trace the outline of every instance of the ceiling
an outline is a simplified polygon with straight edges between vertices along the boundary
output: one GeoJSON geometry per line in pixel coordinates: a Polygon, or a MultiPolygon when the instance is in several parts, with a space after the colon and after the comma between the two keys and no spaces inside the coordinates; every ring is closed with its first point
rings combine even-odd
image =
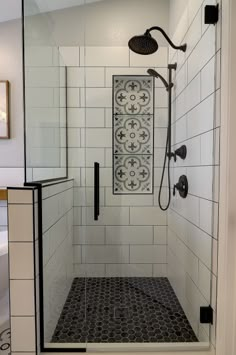
{"type": "Polygon", "coordinates": [[[41,12],[45,12],[57,10],[61,9],[68,8],[81,5],[92,3],[100,1],[105,1],[103,0],[46,0],[48,1],[42,0],[33,0],[33,2],[36,2],[41,12]]]}
{"type": "Polygon", "coordinates": [[[19,0],[0,0],[0,22],[3,22],[11,20],[18,18],[20,18],[21,14],[21,1],[19,0]]]}
{"type": "MultiPolygon", "coordinates": [[[[71,7],[86,4],[97,2],[102,0],[46,0],[32,0],[29,2],[28,0],[28,6],[26,9],[26,2],[25,7],[25,11],[27,15],[36,13],[36,8],[41,12],[48,12],[52,11],[71,7]],[[31,8],[30,10],[29,5],[31,8]]],[[[19,18],[21,17],[21,0],[0,0],[0,22],[3,22],[19,18]]]]}

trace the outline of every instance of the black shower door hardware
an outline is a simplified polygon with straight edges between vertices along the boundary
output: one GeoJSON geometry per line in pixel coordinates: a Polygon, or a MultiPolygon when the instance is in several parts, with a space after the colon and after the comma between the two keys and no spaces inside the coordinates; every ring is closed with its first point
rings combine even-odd
{"type": "Polygon", "coordinates": [[[206,5],[204,11],[204,23],[207,24],[212,24],[216,25],[219,19],[219,4],[215,5],[206,5]]]}
{"type": "Polygon", "coordinates": [[[173,193],[174,197],[176,193],[176,190],[178,190],[180,195],[182,198],[186,198],[188,194],[188,181],[186,175],[181,175],[183,176],[180,176],[178,183],[174,185],[173,189],[173,193]]]}
{"type": "Polygon", "coordinates": [[[213,310],[211,306],[210,305],[205,307],[200,307],[200,323],[205,324],[213,324],[213,310]]]}
{"type": "Polygon", "coordinates": [[[100,187],[100,171],[99,173],[100,166],[98,162],[94,162],[94,220],[98,220],[98,218],[100,211],[100,206],[99,208],[100,202],[100,197],[99,193],[100,187]]]}

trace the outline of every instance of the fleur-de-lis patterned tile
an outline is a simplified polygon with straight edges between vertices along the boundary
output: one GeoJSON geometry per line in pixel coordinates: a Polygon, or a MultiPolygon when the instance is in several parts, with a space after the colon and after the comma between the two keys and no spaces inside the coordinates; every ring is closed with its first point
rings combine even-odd
{"type": "Polygon", "coordinates": [[[153,142],[154,122],[154,79],[149,76],[146,75],[142,76],[113,76],[113,194],[149,194],[153,193],[153,150],[154,146],[153,142]]]}
{"type": "Polygon", "coordinates": [[[153,114],[154,108],[153,101],[154,103],[154,97],[153,93],[154,89],[154,82],[152,77],[146,75],[144,76],[113,76],[114,102],[114,114],[127,115],[134,115],[153,114]]]}
{"type": "Polygon", "coordinates": [[[152,154],[153,148],[153,115],[138,115],[134,116],[122,115],[114,115],[114,131],[113,129],[114,136],[114,154],[152,154]]]}
{"type": "Polygon", "coordinates": [[[114,155],[114,193],[135,194],[148,194],[152,193],[152,184],[153,175],[152,168],[153,164],[151,155],[114,155]]]}

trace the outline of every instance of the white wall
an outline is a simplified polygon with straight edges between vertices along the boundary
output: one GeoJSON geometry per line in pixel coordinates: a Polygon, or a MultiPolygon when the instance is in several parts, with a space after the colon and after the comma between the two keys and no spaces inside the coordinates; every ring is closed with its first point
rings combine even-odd
{"type": "Polygon", "coordinates": [[[76,47],[59,47],[65,63],[68,67],[68,117],[69,171],[70,177],[75,178],[74,197],[74,265],[75,276],[111,276],[166,276],[166,213],[162,212],[158,206],[157,198],[166,137],[167,113],[167,93],[160,80],[156,80],[155,136],[154,195],[132,196],[113,196],[112,191],[112,75],[133,75],[146,74],[147,68],[155,66],[157,70],[165,76],[167,75],[167,47],[161,47],[158,53],[144,58],[129,52],[129,47],[76,47]],[[93,167],[94,161],[100,162],[101,185],[100,198],[101,211],[98,223],[93,220],[93,167]]]}
{"type": "Polygon", "coordinates": [[[0,140],[0,186],[7,186],[24,182],[24,156],[23,133],[23,94],[22,61],[22,49],[21,26],[21,22],[17,20],[1,23],[0,24],[0,76],[1,80],[9,80],[10,84],[10,124],[11,136],[10,140],[0,140]]]}
{"type": "MultiPolygon", "coordinates": [[[[162,214],[157,204],[157,194],[163,157],[167,115],[167,94],[160,82],[156,80],[156,117],[155,121],[156,127],[155,174],[155,195],[129,198],[113,196],[111,192],[112,186],[112,148],[111,144],[112,134],[112,99],[112,74],[145,74],[148,67],[156,67],[165,77],[167,73],[167,47],[161,47],[157,54],[145,58],[129,52],[127,42],[131,36],[144,32],[146,28],[157,24],[168,30],[168,17],[169,1],[140,0],[118,1],[108,1],[90,2],[83,6],[51,12],[46,15],[52,19],[52,30],[53,36],[61,51],[64,62],[68,67],[69,166],[70,177],[75,177],[74,200],[74,250],[75,276],[166,276],[166,215],[162,214]],[[93,164],[95,160],[101,163],[101,217],[96,227],[92,217],[93,189],[93,164]],[[142,254],[144,256],[143,261],[139,261],[142,254]],[[125,237],[130,234],[129,242],[125,237]],[[153,251],[153,260],[149,258],[153,251]],[[110,262],[112,254],[115,258],[110,262]],[[96,139],[89,139],[95,135],[96,139]],[[145,219],[149,216],[149,222],[145,219]]],[[[160,34],[155,34],[160,44],[166,44],[160,34]]]]}
{"type": "MultiPolygon", "coordinates": [[[[188,0],[170,0],[169,9],[169,33],[171,37],[174,35],[177,26],[181,20],[181,18],[183,14],[187,9],[186,3],[187,5],[188,0]]],[[[195,3],[199,2],[197,1],[199,0],[192,0],[192,2],[195,1],[195,3]]]]}
{"type": "Polygon", "coordinates": [[[8,0],[7,2],[5,1],[1,1],[0,6],[1,11],[0,12],[0,22],[4,22],[9,21],[15,19],[19,19],[21,15],[21,2],[18,0],[8,0]]]}
{"type": "MultiPolygon", "coordinates": [[[[160,26],[168,31],[169,23],[169,0],[105,0],[103,1],[93,2],[72,8],[56,11],[50,13],[53,23],[53,29],[52,27],[53,36],[57,44],[68,46],[127,46],[128,40],[134,35],[144,33],[147,28],[156,25],[160,26]]],[[[160,45],[166,45],[166,42],[161,34],[156,33],[152,34],[157,38],[160,45]]]]}
{"type": "Polygon", "coordinates": [[[175,80],[175,93],[173,105],[173,150],[183,144],[187,146],[187,157],[185,161],[178,159],[177,164],[172,164],[172,180],[175,184],[181,174],[187,175],[189,183],[189,194],[185,200],[177,195],[173,198],[168,217],[168,275],[172,285],[195,332],[201,341],[209,340],[209,328],[199,323],[199,307],[211,304],[214,310],[214,326],[210,327],[211,341],[215,345],[215,336],[217,264],[218,224],[218,193],[220,118],[220,42],[218,37],[219,27],[205,25],[203,19],[204,6],[212,2],[199,0],[198,4],[191,1],[187,4],[174,34],[174,40],[179,43],[186,42],[188,47],[186,54],[179,52],[171,51],[170,56],[171,62],[177,62],[178,67],[175,80]]]}

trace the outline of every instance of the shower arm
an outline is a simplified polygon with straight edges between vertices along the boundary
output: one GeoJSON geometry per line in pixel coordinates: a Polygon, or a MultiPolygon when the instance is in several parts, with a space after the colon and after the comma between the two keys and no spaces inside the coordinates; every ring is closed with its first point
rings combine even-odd
{"type": "Polygon", "coordinates": [[[165,32],[161,27],[157,26],[154,26],[152,27],[147,30],[146,29],[145,35],[149,35],[151,31],[156,30],[162,33],[162,34],[170,45],[175,49],[178,50],[183,50],[181,51],[185,52],[187,48],[187,46],[188,45],[184,44],[180,46],[177,46],[173,43],[165,32]]]}

